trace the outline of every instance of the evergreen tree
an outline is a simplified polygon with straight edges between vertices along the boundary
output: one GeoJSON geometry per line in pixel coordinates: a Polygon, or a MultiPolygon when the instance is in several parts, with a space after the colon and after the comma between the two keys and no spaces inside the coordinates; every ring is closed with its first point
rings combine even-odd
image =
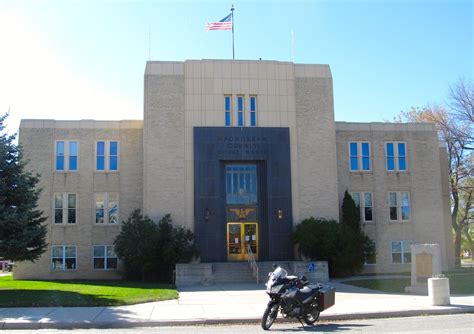
{"type": "Polygon", "coordinates": [[[342,222],[347,225],[357,230],[360,230],[360,207],[356,206],[356,205],[351,195],[350,195],[346,189],[344,196],[342,206],[342,222]]]}
{"type": "Polygon", "coordinates": [[[38,175],[33,175],[24,168],[26,163],[22,158],[21,150],[14,142],[16,135],[6,135],[4,123],[7,115],[0,116],[0,257],[15,261],[33,261],[39,258],[46,249],[47,245],[45,239],[47,228],[42,224],[46,219],[41,211],[37,210],[37,202],[41,191],[35,187],[39,181],[38,175]]]}

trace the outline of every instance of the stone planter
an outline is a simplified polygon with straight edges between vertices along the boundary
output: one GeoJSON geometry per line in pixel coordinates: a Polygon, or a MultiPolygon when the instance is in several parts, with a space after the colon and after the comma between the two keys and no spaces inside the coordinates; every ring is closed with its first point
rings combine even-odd
{"type": "Polygon", "coordinates": [[[449,278],[428,278],[428,294],[430,299],[431,305],[437,306],[450,305],[450,299],[449,278]]]}

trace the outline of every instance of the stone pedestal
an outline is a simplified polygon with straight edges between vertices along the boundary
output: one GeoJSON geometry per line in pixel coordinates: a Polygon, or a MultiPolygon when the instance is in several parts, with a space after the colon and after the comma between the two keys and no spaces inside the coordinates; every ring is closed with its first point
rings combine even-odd
{"type": "Polygon", "coordinates": [[[450,297],[449,278],[428,278],[428,294],[430,299],[431,305],[438,306],[450,305],[450,297]]]}
{"type": "Polygon", "coordinates": [[[428,294],[428,287],[427,280],[430,278],[441,274],[441,261],[439,244],[411,244],[411,251],[412,256],[411,267],[411,286],[406,287],[404,291],[411,293],[428,294]]]}

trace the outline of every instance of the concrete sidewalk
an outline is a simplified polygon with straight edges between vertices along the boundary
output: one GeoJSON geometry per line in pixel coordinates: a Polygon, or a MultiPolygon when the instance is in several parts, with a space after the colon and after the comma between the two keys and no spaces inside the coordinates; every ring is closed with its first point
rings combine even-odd
{"type": "MultiPolygon", "coordinates": [[[[120,307],[76,307],[26,308],[0,308],[0,329],[78,328],[126,328],[130,327],[230,323],[259,322],[268,301],[263,284],[230,284],[222,285],[183,287],[179,289],[179,300],[156,302],[120,307]]],[[[390,294],[346,285],[336,282],[327,283],[336,287],[336,305],[321,313],[321,320],[332,320],[358,319],[435,314],[474,313],[474,296],[451,296],[451,306],[430,306],[428,296],[390,294]]],[[[284,320],[279,317],[278,321],[284,320]]]]}

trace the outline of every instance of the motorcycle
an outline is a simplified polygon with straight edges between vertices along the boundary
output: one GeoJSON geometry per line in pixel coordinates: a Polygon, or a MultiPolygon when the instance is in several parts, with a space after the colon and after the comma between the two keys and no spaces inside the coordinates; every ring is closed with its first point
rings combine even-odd
{"type": "Polygon", "coordinates": [[[266,291],[270,298],[266,309],[262,318],[261,325],[264,330],[268,330],[272,325],[277,317],[279,310],[284,318],[294,318],[309,325],[314,325],[317,321],[321,312],[334,305],[335,299],[335,288],[318,284],[314,285],[310,285],[306,277],[290,276],[285,269],[275,265],[274,271],[269,273],[269,278],[266,284],[267,288],[266,291]]]}

